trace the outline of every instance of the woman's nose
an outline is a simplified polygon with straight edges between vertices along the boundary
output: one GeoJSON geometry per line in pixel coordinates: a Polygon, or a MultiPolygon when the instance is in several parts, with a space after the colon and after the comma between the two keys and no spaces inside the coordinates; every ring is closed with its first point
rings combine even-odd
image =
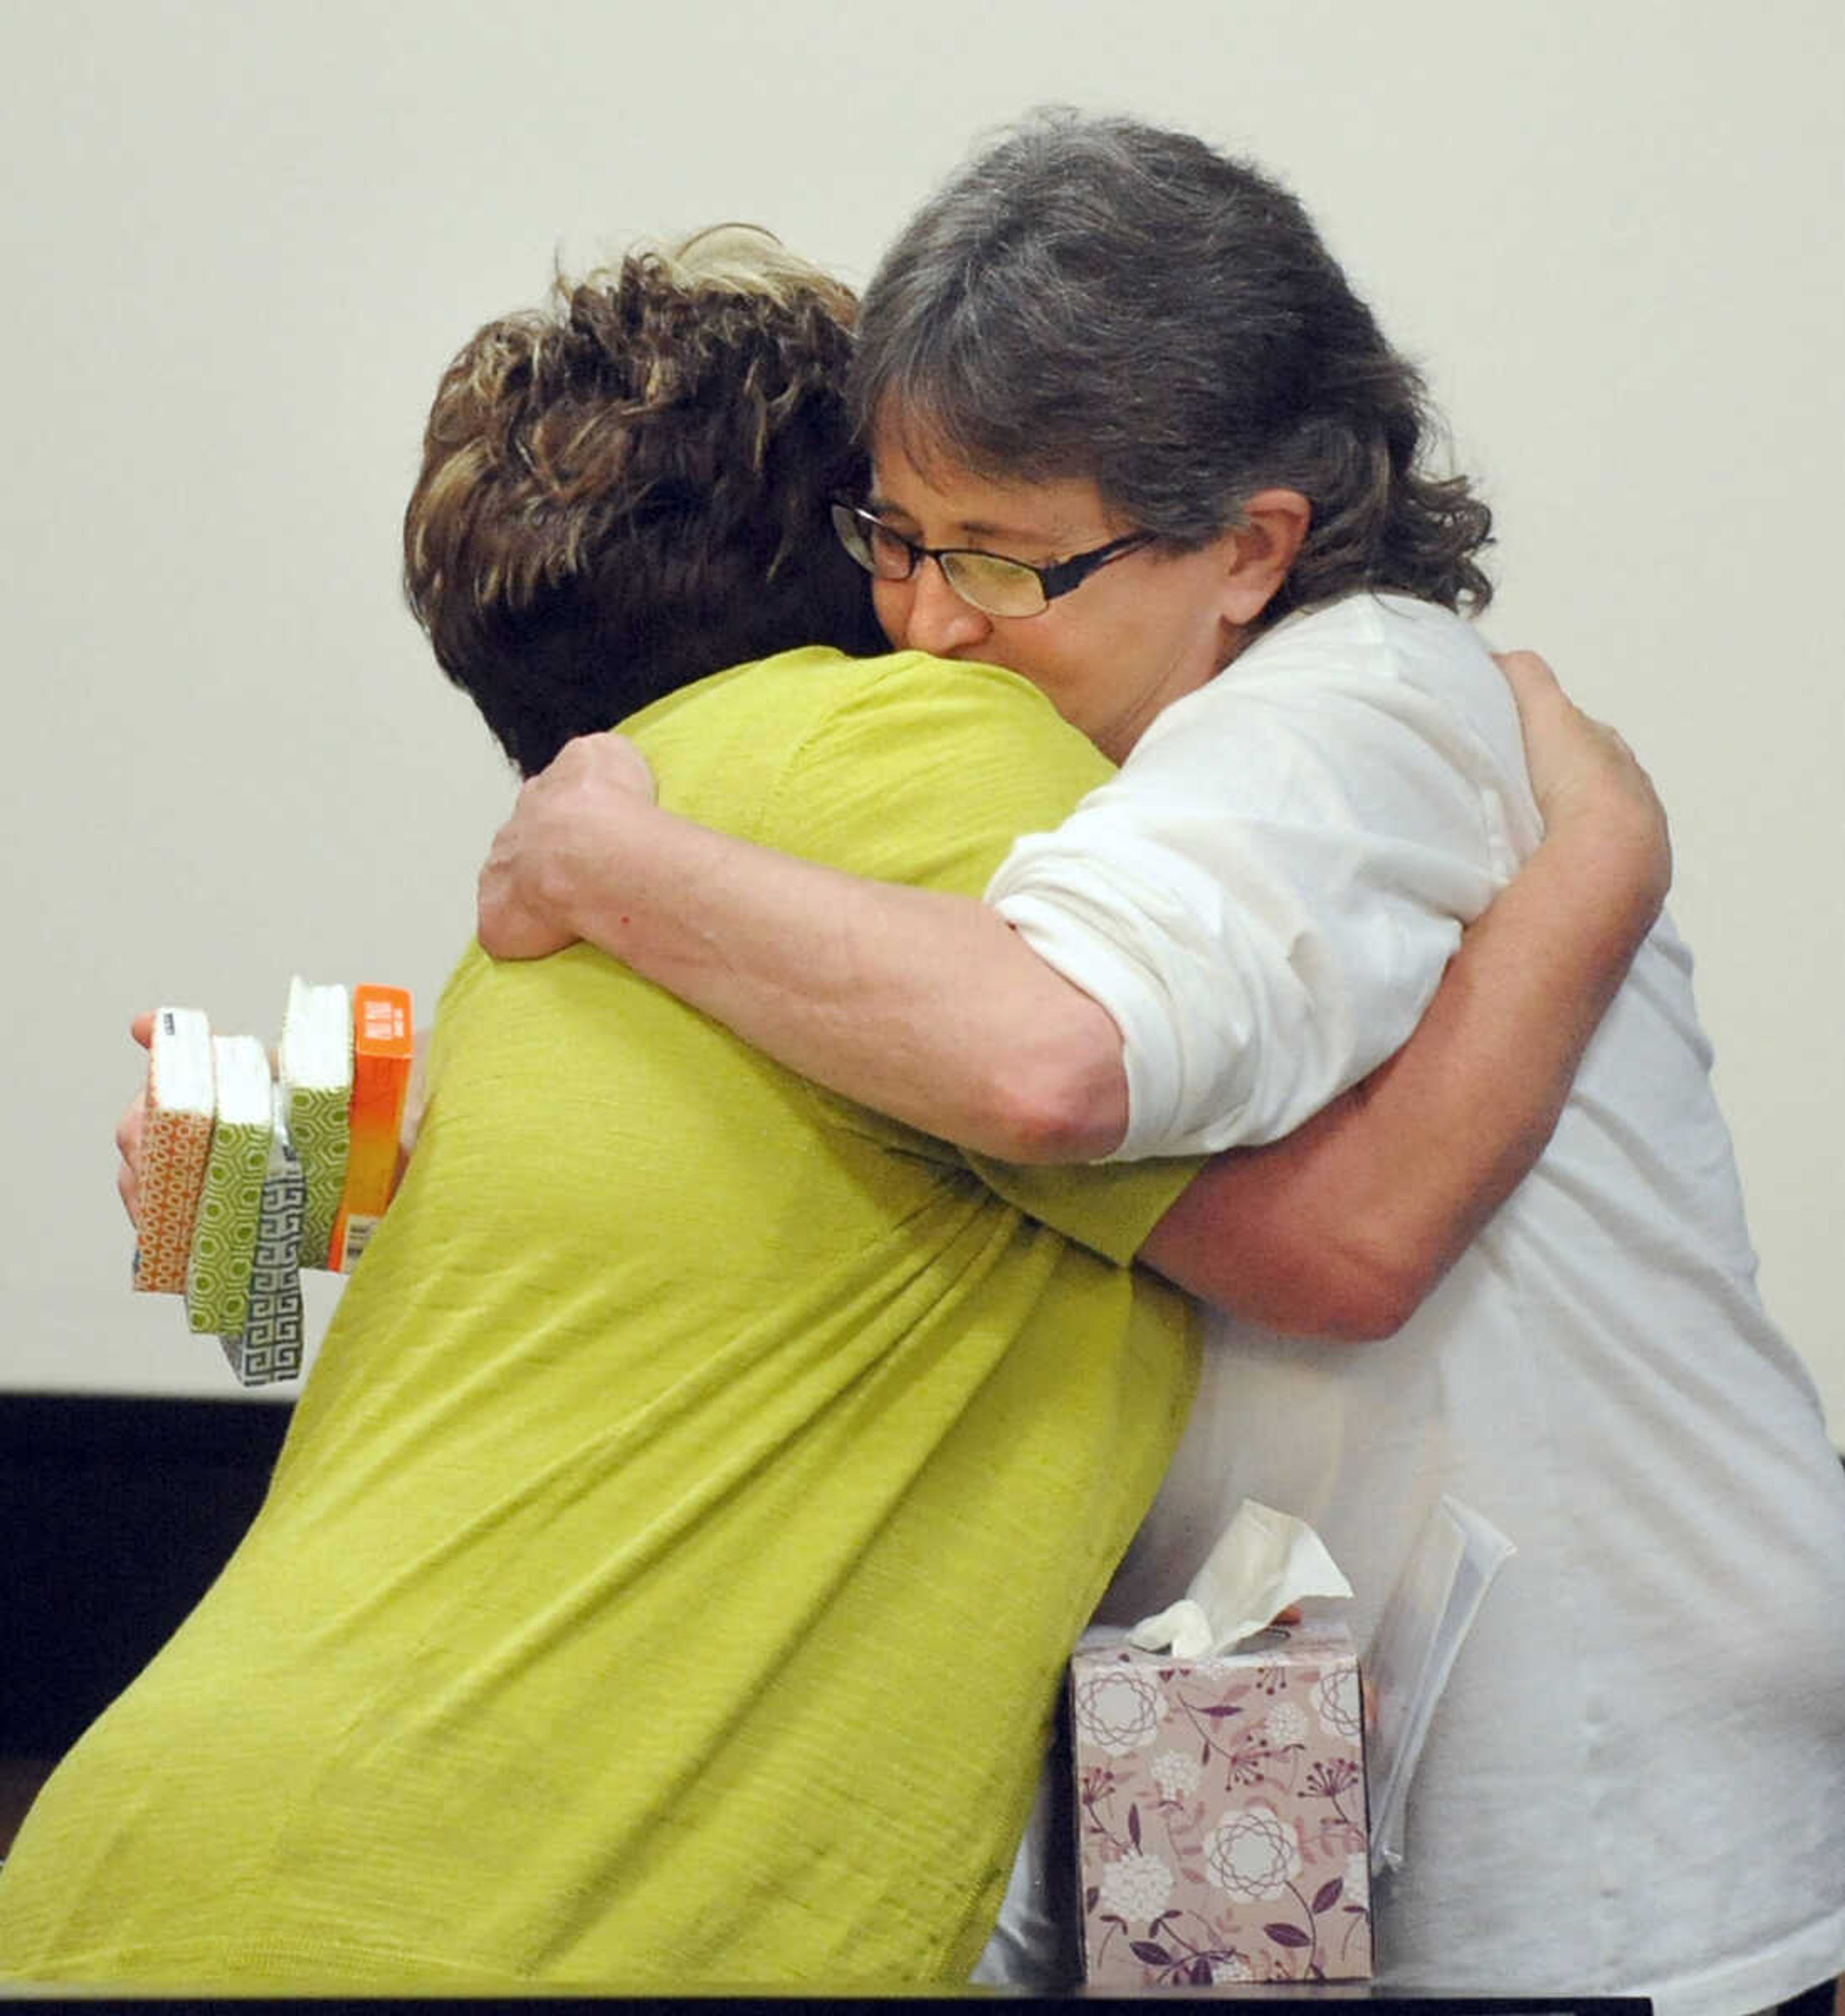
{"type": "Polygon", "coordinates": [[[904,647],[946,657],[981,644],[991,632],[991,619],[960,597],[948,584],[938,561],[924,558],[906,581],[894,585],[906,599],[901,607],[886,617],[886,629],[892,628],[890,616],[895,616],[902,635],[892,638],[904,647]]]}

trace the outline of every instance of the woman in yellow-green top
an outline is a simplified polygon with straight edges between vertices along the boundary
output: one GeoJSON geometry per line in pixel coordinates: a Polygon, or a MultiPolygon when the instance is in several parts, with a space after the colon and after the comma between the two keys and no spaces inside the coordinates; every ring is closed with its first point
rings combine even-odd
{"type": "MultiPolygon", "coordinates": [[[[1321,1171],[1385,1168],[1393,1199],[1439,1174],[1462,1223],[1483,1193],[1437,1118],[1481,1081],[1449,1026],[1419,1086],[1429,1153],[1380,1157],[1402,1108],[1394,1085],[1304,1148],[1191,1182],[1177,1164],[1053,1172],[996,1168],[805,1082],[589,949],[523,966],[465,955],[439,1009],[429,1114],[405,1185],[349,1286],[301,1399],[268,1502],[225,1572],[170,1645],[63,1762],[30,1815],[0,1881],[0,1971],[15,1980],[243,1991],[903,1986],[964,1980],[996,1910],[1063,1661],[1173,1447],[1194,1374],[1186,1309],[1127,1262],[1138,1251],[1213,1295],[1253,1269],[1283,1300],[1326,1271],[1354,1186],[1321,1171]]],[[[457,357],[437,397],[405,528],[406,582],[440,660],[528,776],[570,738],[629,715],[671,808],[862,875],[976,893],[1017,832],[1054,824],[1106,766],[1022,681],[982,668],[783,650],[814,636],[870,645],[862,577],[831,535],[828,499],[863,484],[840,395],[849,298],[761,239],[731,232],[563,293],[553,312],[492,324],[457,357]]],[[[1072,989],[1048,1013],[1101,1013],[1072,989]]]]}
{"type": "MultiPolygon", "coordinates": [[[[978,1172],[959,1152],[809,1086],[588,949],[525,967],[464,956],[438,1012],[427,1118],[403,1187],[350,1284],[306,1386],[267,1503],[225,1573],[170,1644],[62,1763],[0,1874],[0,1970],[15,1979],[264,1991],[927,1983],[964,1981],[995,1912],[1064,1658],[1158,1481],[1189,1399],[1194,1355],[1185,1306],[1125,1265],[1188,1172],[978,1172]]],[[[858,872],[977,891],[1017,831],[1056,820],[1105,767],[1032,690],[1007,675],[805,652],[686,688],[696,674],[820,634],[867,638],[862,583],[828,533],[827,498],[856,474],[838,388],[845,346],[840,290],[758,243],[743,268],[717,259],[637,258],[540,316],[491,326],[456,360],[438,394],[405,532],[409,582],[438,653],[524,770],[542,768],[561,740],[667,693],[640,728],[673,803],[858,872]]]]}
{"type": "MultiPolygon", "coordinates": [[[[439,1006],[427,1118],[403,1187],[350,1286],[299,1406],[268,1500],[227,1571],[171,1644],[82,1742],[41,1795],[0,1885],[0,1954],[16,1975],[150,1985],[391,1989],[964,1981],[989,1928],[1029,1796],[1061,1664],[1158,1482],[1190,1397],[1193,1354],[1184,1305],[1123,1267],[1190,1168],[976,1173],[956,1151],[812,1088],[586,948],[524,967],[464,956],[439,1006]]],[[[1002,672],[955,675],[914,656],[867,664],[814,651],[732,672],[661,704],[640,730],[676,801],[784,847],[942,887],[978,889],[1014,831],[1058,816],[1104,767],[1032,689],[1002,672]]]]}

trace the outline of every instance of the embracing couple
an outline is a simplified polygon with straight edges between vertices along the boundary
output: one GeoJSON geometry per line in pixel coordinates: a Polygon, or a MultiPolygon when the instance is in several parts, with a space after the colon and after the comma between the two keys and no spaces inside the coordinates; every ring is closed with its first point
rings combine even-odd
{"type": "Polygon", "coordinates": [[[405,1183],[324,1340],[262,1513],[200,1608],[52,1777],[0,1879],[0,1967],[16,1979],[250,1989],[888,1988],[965,1981],[994,1922],[1068,1647],[1100,1601],[1130,1616],[1175,1594],[1244,1495],[1310,1520],[1353,1579],[1361,1640],[1433,1499],[1455,1492],[1517,1541],[1430,1740],[1378,1935],[1394,1984],[1652,1995],[1678,2016],[1744,2016],[1845,1965],[1845,1489],[1804,1370],[1764,1317],[1681,943],[1663,920],[1663,822],[1626,751],[1517,660],[1523,716],[1474,632],[1489,515],[1464,480],[1429,470],[1424,395],[1290,196],[1249,164],[1133,122],[1051,117],[1004,139],[924,207],[855,307],[847,292],[756,232],[726,227],[483,329],[442,380],[405,528],[407,587],[438,653],[529,780],[482,876],[481,931],[445,990],[430,1047],[428,1111],[405,1183]]]}

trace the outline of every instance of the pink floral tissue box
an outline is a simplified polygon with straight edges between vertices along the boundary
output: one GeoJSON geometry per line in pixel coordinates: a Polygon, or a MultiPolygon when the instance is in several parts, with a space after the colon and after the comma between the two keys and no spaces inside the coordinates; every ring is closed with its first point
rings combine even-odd
{"type": "Polygon", "coordinates": [[[1270,1629],[1227,1654],[1188,1661],[1116,1644],[1077,1653],[1071,1672],[1077,1834],[1086,1978],[1094,1982],[1139,1989],[1230,1982],[1367,1979],[1372,1965],[1360,1685],[1356,1656],[1344,1625],[1317,1622],[1270,1629]]]}

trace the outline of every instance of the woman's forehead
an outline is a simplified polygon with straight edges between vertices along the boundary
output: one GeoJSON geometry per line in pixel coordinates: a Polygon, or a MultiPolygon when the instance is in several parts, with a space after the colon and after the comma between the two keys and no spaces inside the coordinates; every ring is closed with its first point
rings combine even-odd
{"type": "Polygon", "coordinates": [[[1117,524],[1094,482],[1087,477],[1015,478],[969,467],[939,445],[909,430],[889,430],[881,427],[873,434],[870,505],[879,512],[907,517],[927,527],[932,544],[951,538],[1011,538],[1043,544],[1095,544],[1128,527],[1117,524]]]}

